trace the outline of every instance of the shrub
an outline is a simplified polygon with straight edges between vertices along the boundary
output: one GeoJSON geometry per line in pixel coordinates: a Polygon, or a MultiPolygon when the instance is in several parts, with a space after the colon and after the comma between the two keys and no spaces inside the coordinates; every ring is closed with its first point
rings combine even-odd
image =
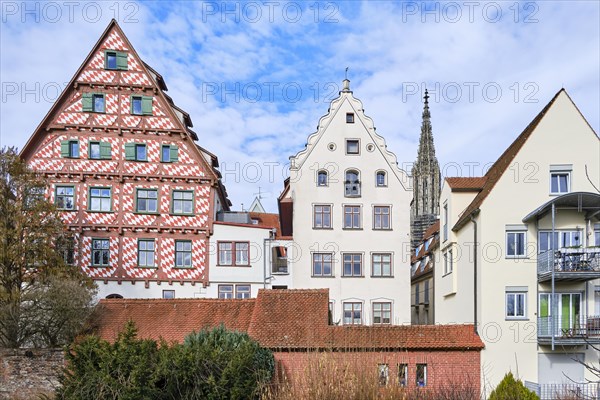
{"type": "Polygon", "coordinates": [[[539,400],[539,397],[534,393],[527,389],[520,380],[516,380],[510,371],[498,385],[494,391],[490,394],[489,400],[539,400]]]}

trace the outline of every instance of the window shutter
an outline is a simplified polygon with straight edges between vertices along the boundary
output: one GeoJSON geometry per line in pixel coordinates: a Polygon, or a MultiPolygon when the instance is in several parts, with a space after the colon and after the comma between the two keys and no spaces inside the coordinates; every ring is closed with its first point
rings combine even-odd
{"type": "Polygon", "coordinates": [[[93,94],[91,93],[83,93],[82,98],[82,111],[85,112],[91,112],[93,109],[93,94]]]}
{"type": "Polygon", "coordinates": [[[128,68],[127,60],[128,58],[128,53],[118,52],[115,54],[117,55],[116,60],[117,58],[117,69],[122,70],[127,70],[128,68]]]}
{"type": "Polygon", "coordinates": [[[153,97],[149,96],[142,96],[142,113],[145,115],[152,115],[152,105],[153,97]]]}
{"type": "Polygon", "coordinates": [[[65,141],[61,141],[61,157],[65,158],[70,156],[69,148],[69,141],[67,140],[63,140],[65,141]]]}
{"type": "Polygon", "coordinates": [[[174,145],[171,145],[170,148],[170,162],[177,162],[178,160],[178,146],[174,145]]]}
{"type": "Polygon", "coordinates": [[[103,159],[111,159],[111,144],[108,142],[100,142],[100,158],[103,159]]]}
{"type": "Polygon", "coordinates": [[[125,144],[125,159],[128,160],[135,160],[135,143],[129,143],[125,144]]]}

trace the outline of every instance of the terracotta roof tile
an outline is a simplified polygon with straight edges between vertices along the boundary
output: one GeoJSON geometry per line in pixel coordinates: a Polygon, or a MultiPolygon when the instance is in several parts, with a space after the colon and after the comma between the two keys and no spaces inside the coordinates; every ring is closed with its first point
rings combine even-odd
{"type": "Polygon", "coordinates": [[[447,177],[445,179],[452,191],[478,191],[482,189],[487,179],[486,177],[447,177]]]}
{"type": "Polygon", "coordinates": [[[528,139],[539,123],[558,97],[563,92],[567,93],[562,88],[529,124],[508,148],[504,152],[497,160],[488,171],[485,176],[486,180],[481,190],[463,212],[452,230],[457,231],[469,221],[470,215],[478,209],[494,187],[525,143],[528,139]]]}

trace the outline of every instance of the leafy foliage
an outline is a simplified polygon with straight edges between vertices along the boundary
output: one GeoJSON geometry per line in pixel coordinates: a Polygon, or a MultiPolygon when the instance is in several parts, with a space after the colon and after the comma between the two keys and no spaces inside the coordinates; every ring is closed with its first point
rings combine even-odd
{"type": "Polygon", "coordinates": [[[28,169],[24,161],[19,158],[14,148],[0,150],[0,346],[8,347],[37,346],[52,346],[68,343],[82,326],[92,309],[92,302],[95,293],[93,283],[75,266],[66,265],[60,250],[57,246],[60,241],[69,241],[69,233],[64,226],[56,209],[45,197],[46,182],[28,169]]]}
{"type": "Polygon", "coordinates": [[[510,371],[498,385],[494,391],[490,394],[489,400],[539,400],[539,397],[534,393],[527,389],[520,380],[516,380],[510,371]]]}
{"type": "Polygon", "coordinates": [[[270,381],[274,370],[274,358],[270,351],[261,347],[246,334],[228,331],[222,327],[190,334],[182,345],[137,338],[137,331],[133,323],[129,322],[112,345],[91,335],[74,345],[67,355],[68,364],[61,379],[62,386],[57,392],[58,399],[182,399],[257,399],[263,386],[270,381]]]}

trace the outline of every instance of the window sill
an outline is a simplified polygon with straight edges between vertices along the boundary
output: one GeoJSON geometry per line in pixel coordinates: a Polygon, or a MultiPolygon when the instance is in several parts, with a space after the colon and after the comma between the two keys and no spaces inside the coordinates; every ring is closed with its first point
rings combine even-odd
{"type": "Polygon", "coordinates": [[[356,275],[358,276],[350,275],[343,275],[340,277],[345,278],[363,278],[366,276],[362,275],[356,275]]]}
{"type": "Polygon", "coordinates": [[[274,275],[278,275],[283,276],[291,274],[288,272],[282,272],[276,271],[272,271],[271,274],[274,275]]]}
{"type": "Polygon", "coordinates": [[[380,278],[387,279],[394,278],[394,276],[392,275],[372,275],[369,277],[374,278],[380,278]]]}
{"type": "Polygon", "coordinates": [[[331,275],[311,275],[312,278],[335,278],[335,276],[331,275]]]}
{"type": "Polygon", "coordinates": [[[510,259],[514,260],[523,259],[528,259],[530,258],[525,255],[521,255],[511,256],[507,255],[506,257],[505,255],[505,259],[510,259]]]}
{"type": "Polygon", "coordinates": [[[313,227],[313,230],[333,230],[333,227],[313,227]]]}
{"type": "Polygon", "coordinates": [[[216,264],[217,267],[233,268],[238,267],[246,268],[250,268],[253,266],[251,265],[243,265],[225,264],[216,264]]]}
{"type": "Polygon", "coordinates": [[[449,271],[451,272],[448,272],[442,275],[442,279],[443,278],[452,274],[453,272],[454,271],[449,271]]]}
{"type": "Polygon", "coordinates": [[[88,267],[90,268],[109,268],[112,266],[108,265],[93,265],[93,264],[88,267]]]}
{"type": "Polygon", "coordinates": [[[354,228],[344,227],[341,229],[348,231],[361,231],[364,229],[362,228],[354,228]]]}
{"type": "Polygon", "coordinates": [[[90,209],[86,210],[86,212],[91,213],[106,213],[111,214],[115,212],[111,210],[111,211],[92,210],[88,210],[90,209]]]}
{"type": "Polygon", "coordinates": [[[171,268],[176,269],[194,269],[194,267],[192,266],[174,266],[171,268]]]}
{"type": "Polygon", "coordinates": [[[178,213],[169,213],[170,216],[177,216],[192,217],[196,215],[194,214],[178,213]]]}
{"type": "Polygon", "coordinates": [[[134,211],[133,214],[140,215],[154,215],[158,216],[161,214],[158,212],[146,212],[134,211]]]}
{"type": "Polygon", "coordinates": [[[393,229],[391,228],[373,228],[373,231],[393,231],[393,229]]]}
{"type": "Polygon", "coordinates": [[[158,266],[143,266],[137,265],[137,268],[151,270],[153,269],[156,270],[158,269],[158,266]]]}
{"type": "Polygon", "coordinates": [[[57,211],[62,212],[75,212],[79,210],[75,209],[65,209],[57,208],[57,211]]]}
{"type": "Polygon", "coordinates": [[[529,321],[530,319],[526,317],[507,317],[509,316],[505,317],[505,321],[529,321]]]}

